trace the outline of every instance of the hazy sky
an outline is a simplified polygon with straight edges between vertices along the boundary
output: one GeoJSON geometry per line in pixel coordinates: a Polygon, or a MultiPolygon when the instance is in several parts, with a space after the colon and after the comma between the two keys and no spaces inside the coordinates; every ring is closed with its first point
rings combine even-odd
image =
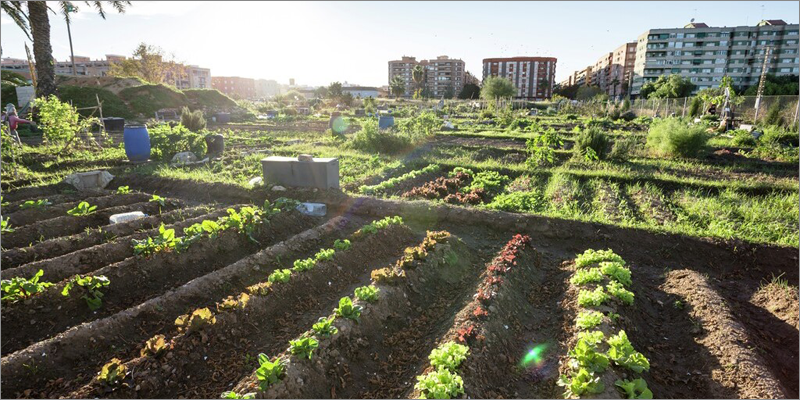
{"type": "MultiPolygon", "coordinates": [[[[548,56],[558,58],[556,80],[562,80],[575,70],[594,63],[602,54],[636,38],[647,29],[681,27],[694,18],[711,26],[752,25],[763,19],[783,19],[788,23],[797,24],[800,10],[798,1],[633,2],[228,2],[157,2],[133,1],[133,5],[125,15],[110,13],[105,21],[82,2],[74,2],[81,8],[71,24],[75,55],[103,58],[105,54],[129,55],[140,41],[159,46],[181,61],[210,68],[213,76],[237,76],[272,79],[286,84],[291,77],[299,84],[326,85],[335,80],[366,85],[386,85],[388,78],[388,61],[407,55],[423,59],[444,55],[464,59],[467,70],[480,78],[483,58],[514,56],[548,56]]],[[[24,43],[27,39],[7,16],[2,15],[2,57],[25,58],[24,43]]],[[[69,59],[69,45],[66,26],[61,16],[51,15],[51,32],[54,56],[59,60],[69,59]]]]}

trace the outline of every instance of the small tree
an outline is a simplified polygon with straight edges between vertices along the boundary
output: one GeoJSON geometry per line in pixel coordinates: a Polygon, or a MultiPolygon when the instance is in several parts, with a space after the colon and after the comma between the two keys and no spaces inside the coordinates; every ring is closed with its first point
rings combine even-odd
{"type": "Polygon", "coordinates": [[[482,90],[481,88],[481,97],[487,100],[494,100],[513,97],[517,92],[517,90],[509,79],[496,76],[490,76],[484,79],[482,90]]]}
{"type": "Polygon", "coordinates": [[[417,91],[420,91],[424,82],[425,72],[424,68],[420,65],[415,65],[412,70],[412,80],[414,81],[415,85],[417,91]]]}
{"type": "Polygon", "coordinates": [[[443,94],[443,97],[447,99],[451,99],[455,96],[455,92],[453,87],[451,83],[450,85],[447,86],[443,94]]]}
{"type": "Polygon", "coordinates": [[[391,94],[396,98],[404,95],[406,90],[405,81],[399,76],[395,76],[390,82],[389,87],[390,85],[391,94]]]}
{"type": "Polygon", "coordinates": [[[38,98],[34,101],[34,105],[38,110],[40,125],[42,127],[44,140],[49,143],[70,143],[76,136],[79,132],[89,129],[96,118],[86,119],[81,119],[79,114],[76,108],[67,103],[61,101],[54,95],[44,98],[38,98]]]}
{"type": "Polygon", "coordinates": [[[459,99],[475,99],[480,98],[481,87],[476,84],[469,83],[464,86],[458,96],[459,99]]]}
{"type": "Polygon", "coordinates": [[[673,73],[672,75],[661,75],[655,82],[649,82],[642,86],[640,91],[640,95],[645,98],[676,98],[689,97],[696,86],[687,78],[682,77],[673,73]]]}
{"type": "Polygon", "coordinates": [[[144,43],[140,43],[134,51],[131,58],[111,63],[109,73],[110,76],[127,77],[137,77],[147,82],[155,84],[161,83],[174,84],[186,77],[187,73],[185,67],[179,63],[175,61],[173,56],[167,56],[163,50],[159,47],[144,43]]]}
{"type": "Polygon", "coordinates": [[[605,92],[597,86],[580,86],[577,91],[575,97],[578,100],[592,100],[601,95],[605,94],[605,92]]]}
{"type": "Polygon", "coordinates": [[[343,94],[342,84],[339,82],[332,82],[328,87],[328,93],[330,97],[330,98],[335,99],[341,98],[343,94]]]}
{"type": "Polygon", "coordinates": [[[191,111],[188,107],[183,107],[181,114],[181,124],[188,129],[193,132],[198,132],[206,128],[207,122],[205,118],[202,110],[191,111]]]}

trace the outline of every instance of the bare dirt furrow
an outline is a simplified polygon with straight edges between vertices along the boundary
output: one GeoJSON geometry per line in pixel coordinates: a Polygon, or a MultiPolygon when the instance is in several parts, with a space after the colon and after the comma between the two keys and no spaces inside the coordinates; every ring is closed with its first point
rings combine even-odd
{"type": "Polygon", "coordinates": [[[38,208],[19,209],[8,214],[4,214],[4,219],[8,219],[15,227],[21,227],[36,222],[67,215],[67,211],[75,207],[80,203],[84,201],[93,206],[97,206],[98,211],[108,208],[144,202],[148,201],[153,196],[140,193],[133,193],[129,194],[116,194],[98,197],[87,198],[60,204],[55,204],[38,208]]]}
{"type": "Polygon", "coordinates": [[[174,200],[166,200],[165,206],[152,202],[146,201],[128,205],[107,208],[102,210],[98,210],[89,215],[81,216],[66,215],[37,222],[17,228],[12,232],[2,236],[2,246],[6,249],[30,246],[35,243],[54,238],[76,234],[88,228],[93,228],[110,224],[109,217],[115,214],[136,211],[140,211],[149,215],[157,213],[170,211],[184,206],[183,202],[174,200]]]}
{"type": "Polygon", "coordinates": [[[333,235],[341,237],[349,222],[346,218],[336,217],[321,225],[305,231],[286,240],[237,261],[223,268],[193,280],[160,296],[106,318],[79,325],[55,336],[3,357],[1,366],[3,373],[0,388],[2,397],[26,397],[39,398],[58,397],[58,393],[65,394],[77,389],[88,382],[101,367],[113,357],[130,358],[142,343],[154,335],[172,329],[174,320],[179,315],[200,307],[210,306],[223,297],[241,292],[248,286],[262,280],[266,271],[280,259],[292,259],[319,249],[321,240],[333,235]],[[35,374],[29,367],[36,366],[35,374]]]}
{"type": "Polygon", "coordinates": [[[698,340],[708,351],[718,359],[718,364],[711,371],[711,378],[722,386],[730,389],[738,398],[787,398],[787,392],[783,383],[777,379],[768,366],[768,362],[755,350],[745,328],[733,313],[726,301],[719,295],[701,274],[690,270],[676,270],[668,273],[664,289],[667,292],[683,298],[687,305],[689,314],[699,323],[703,333],[698,340]]]}
{"type": "MultiPolygon", "coordinates": [[[[367,282],[369,271],[400,256],[404,247],[414,241],[414,235],[404,226],[392,226],[362,240],[354,241],[351,248],[336,254],[331,261],[321,262],[312,270],[295,274],[288,283],[273,285],[271,291],[265,295],[252,294],[243,309],[220,312],[215,317],[217,321],[199,334],[180,334],[172,338],[169,351],[161,357],[138,357],[125,364],[134,373],[130,385],[115,392],[110,396],[118,398],[132,397],[171,398],[182,396],[197,398],[216,398],[253,370],[252,361],[258,353],[277,353],[284,349],[289,341],[313,324],[318,316],[329,312],[329,307],[340,298],[351,294],[354,287],[367,282]]],[[[68,396],[75,398],[103,396],[104,386],[96,380],[68,396]]]]}
{"type": "Polygon", "coordinates": [[[245,235],[231,229],[224,232],[214,239],[206,238],[193,244],[183,252],[156,253],[148,258],[134,256],[92,272],[90,276],[104,276],[110,280],[110,285],[102,289],[102,307],[92,311],[80,296],[80,289],[75,289],[68,299],[61,294],[66,282],[52,286],[42,293],[24,301],[8,305],[3,309],[2,320],[4,327],[3,354],[15,351],[56,334],[78,324],[103,318],[141,303],[166,291],[181,285],[194,278],[224,267],[249,254],[256,253],[260,247],[281,241],[315,225],[317,221],[296,211],[278,213],[253,233],[257,243],[245,235]]]}
{"type": "Polygon", "coordinates": [[[212,209],[206,207],[191,207],[193,208],[180,209],[153,215],[123,223],[113,224],[69,236],[51,239],[33,245],[29,247],[10,249],[2,252],[2,264],[4,270],[16,267],[42,259],[52,258],[132,235],[139,231],[158,228],[163,223],[167,225],[207,213],[212,209]]]}

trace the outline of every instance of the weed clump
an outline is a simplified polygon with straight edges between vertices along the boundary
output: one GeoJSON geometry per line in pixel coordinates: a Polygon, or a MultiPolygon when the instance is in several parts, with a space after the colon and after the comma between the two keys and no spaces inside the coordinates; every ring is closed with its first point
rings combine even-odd
{"type": "Polygon", "coordinates": [[[663,156],[687,158],[695,157],[705,148],[708,137],[702,126],[697,125],[693,126],[688,125],[677,118],[668,118],[658,121],[654,121],[650,128],[647,138],[647,146],[656,153],[663,156]]]}

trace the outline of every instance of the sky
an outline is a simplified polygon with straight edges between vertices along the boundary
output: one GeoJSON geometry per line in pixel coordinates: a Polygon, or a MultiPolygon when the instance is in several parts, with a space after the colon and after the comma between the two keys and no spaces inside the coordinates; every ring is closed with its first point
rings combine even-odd
{"type": "MultiPolygon", "coordinates": [[[[106,54],[130,55],[140,42],[158,46],[181,62],[210,68],[212,76],[239,76],[260,79],[273,79],[286,85],[291,77],[300,85],[326,85],[334,81],[373,86],[387,85],[388,61],[411,55],[420,60],[445,55],[464,60],[468,71],[481,78],[483,58],[521,56],[557,57],[556,81],[562,81],[575,70],[583,68],[624,43],[633,41],[648,29],[682,27],[693,18],[710,26],[732,26],[753,25],[762,19],[782,19],[791,24],[799,23],[800,5],[797,1],[633,2],[251,2],[213,1],[160,2],[135,1],[125,14],[108,13],[105,21],[82,2],[74,2],[80,7],[71,24],[74,54],[100,60],[106,54]]],[[[0,29],[3,57],[25,58],[24,43],[28,40],[7,15],[2,14],[0,29]]],[[[50,15],[53,55],[59,60],[68,60],[70,53],[66,24],[60,16],[50,15]]]]}

